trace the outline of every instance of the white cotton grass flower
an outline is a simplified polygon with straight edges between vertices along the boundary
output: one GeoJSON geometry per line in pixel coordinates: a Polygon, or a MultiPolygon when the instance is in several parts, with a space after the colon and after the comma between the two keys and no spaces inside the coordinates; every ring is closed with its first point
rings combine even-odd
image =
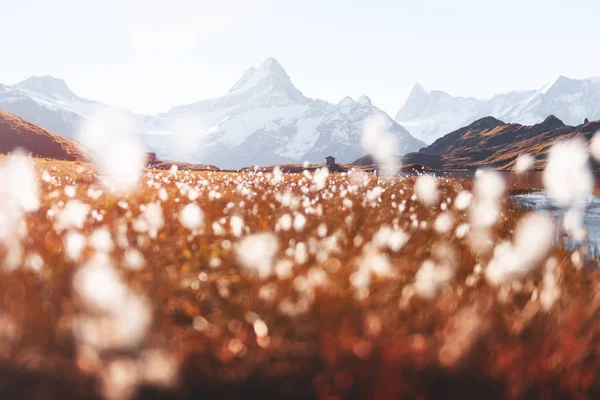
{"type": "Polygon", "coordinates": [[[3,240],[6,253],[3,260],[3,266],[6,271],[13,271],[20,267],[22,264],[24,253],[23,247],[18,237],[13,235],[3,240]]]}
{"type": "Polygon", "coordinates": [[[144,381],[152,385],[160,387],[171,387],[177,380],[177,361],[171,353],[157,349],[148,349],[143,352],[139,364],[139,368],[144,381]]]}
{"type": "Polygon", "coordinates": [[[390,131],[392,127],[393,121],[384,113],[380,112],[373,115],[366,120],[363,129],[363,134],[361,140],[361,144],[364,150],[373,157],[377,164],[382,167],[385,174],[392,176],[399,170],[400,164],[397,156],[398,140],[390,131]]]}
{"type": "Polygon", "coordinates": [[[101,189],[90,187],[87,191],[87,195],[90,199],[95,200],[96,200],[103,194],[103,190],[101,189]]]}
{"type": "Polygon", "coordinates": [[[600,131],[597,131],[593,136],[591,140],[590,141],[590,147],[589,147],[591,155],[593,156],[596,161],[600,162],[600,131]]]}
{"type": "Polygon", "coordinates": [[[443,285],[451,280],[454,275],[454,270],[450,265],[445,263],[441,264],[437,264],[434,260],[428,259],[423,262],[415,277],[413,287],[416,293],[422,298],[430,300],[436,296],[443,285]]]}
{"type": "Polygon", "coordinates": [[[299,232],[303,231],[307,221],[306,217],[302,214],[296,214],[294,218],[293,225],[294,231],[299,232]]]}
{"type": "Polygon", "coordinates": [[[475,195],[477,199],[493,202],[498,201],[504,193],[505,189],[505,182],[501,174],[497,171],[485,169],[480,169],[476,171],[475,178],[475,195]]]}
{"type": "Polygon", "coordinates": [[[137,271],[142,269],[145,265],[145,259],[142,253],[137,249],[130,247],[125,250],[124,255],[124,266],[129,269],[137,271]]]}
{"type": "Polygon", "coordinates": [[[469,217],[471,225],[476,231],[488,229],[498,222],[501,212],[501,202],[505,187],[505,182],[501,175],[497,171],[487,170],[478,170],[476,174],[474,190],[475,194],[474,198],[471,202],[471,206],[469,210],[469,217]]]}
{"type": "Polygon", "coordinates": [[[467,209],[471,203],[473,196],[471,192],[463,190],[463,191],[459,192],[455,199],[454,203],[454,207],[458,210],[461,211],[467,209]]]}
{"type": "Polygon", "coordinates": [[[540,295],[540,302],[544,311],[549,311],[553,306],[556,301],[560,296],[560,288],[557,281],[557,277],[555,271],[558,265],[558,261],[554,258],[550,258],[546,263],[545,268],[543,279],[543,284],[542,289],[540,295]]]}
{"type": "Polygon", "coordinates": [[[74,198],[76,194],[77,190],[75,186],[69,185],[68,185],[64,187],[64,191],[65,195],[69,198],[74,198]]]}
{"type": "Polygon", "coordinates": [[[110,231],[106,228],[102,227],[97,229],[92,232],[90,239],[90,243],[93,248],[101,252],[107,253],[112,251],[114,247],[114,243],[110,231]]]}
{"type": "MultiPolygon", "coordinates": [[[[367,202],[372,202],[379,199],[385,190],[381,187],[377,186],[367,191],[365,198],[367,202]]],[[[348,208],[352,207],[350,203],[350,207],[346,207],[348,208]]]]}
{"type": "Polygon", "coordinates": [[[466,237],[470,230],[470,228],[469,224],[465,223],[463,223],[456,228],[455,233],[455,234],[458,239],[462,239],[466,237]]]}
{"type": "Polygon", "coordinates": [[[276,235],[268,232],[250,235],[245,237],[236,244],[236,253],[237,261],[245,268],[257,273],[260,279],[264,279],[272,275],[273,271],[274,259],[279,249],[279,243],[276,235]]]}
{"type": "Polygon", "coordinates": [[[239,237],[242,236],[244,227],[245,226],[244,221],[241,217],[237,216],[232,216],[230,220],[230,225],[232,232],[235,237],[239,237]]]}
{"type": "Polygon", "coordinates": [[[454,215],[450,212],[447,211],[439,214],[436,218],[434,222],[434,228],[436,232],[442,234],[450,232],[454,224],[454,215]]]}
{"type": "Polygon", "coordinates": [[[376,243],[369,243],[363,247],[361,255],[357,262],[357,269],[350,277],[350,282],[357,292],[358,296],[363,297],[368,294],[369,287],[373,275],[380,277],[390,277],[394,275],[394,272],[391,264],[388,258],[381,251],[381,250],[376,243]]]}
{"type": "Polygon", "coordinates": [[[198,205],[191,203],[183,207],[179,214],[179,220],[182,225],[186,228],[192,230],[200,228],[204,222],[204,214],[198,205]]]}
{"type": "Polygon", "coordinates": [[[574,241],[578,242],[582,242],[585,238],[587,234],[584,223],[583,217],[584,211],[580,210],[579,207],[572,207],[564,213],[563,220],[563,226],[566,233],[572,237],[574,241]]]}
{"type": "Polygon", "coordinates": [[[283,175],[280,167],[279,166],[275,166],[273,170],[273,177],[271,181],[271,184],[275,185],[279,183],[283,180],[283,175]]]}
{"type": "Polygon", "coordinates": [[[369,182],[370,179],[369,174],[363,171],[359,170],[355,170],[353,169],[348,173],[348,177],[351,184],[357,186],[366,186],[369,182]]]}
{"type": "Polygon", "coordinates": [[[148,233],[151,238],[156,238],[159,231],[163,228],[164,224],[164,217],[162,208],[159,202],[151,203],[146,205],[138,221],[143,221],[145,229],[148,233]]]}
{"type": "Polygon", "coordinates": [[[91,209],[91,206],[76,199],[72,199],[67,202],[62,210],[58,213],[55,225],[56,229],[60,230],[73,229],[82,229],[91,209]]]}
{"type": "Polygon", "coordinates": [[[103,397],[107,400],[126,400],[133,397],[139,384],[140,377],[137,363],[134,360],[125,358],[118,358],[110,361],[103,367],[100,379],[103,397]]]}
{"type": "Polygon", "coordinates": [[[119,309],[121,302],[126,295],[128,291],[126,284],[121,280],[116,269],[109,262],[108,257],[98,254],[75,273],[73,280],[73,285],[76,291],[87,306],[95,310],[106,312],[115,312],[119,309]]]}
{"type": "Polygon", "coordinates": [[[24,218],[26,213],[37,211],[40,207],[38,180],[33,161],[20,151],[15,151],[12,155],[6,158],[0,165],[0,241],[4,241],[8,253],[4,259],[4,267],[11,270],[21,265],[23,249],[19,239],[24,237],[26,227],[24,218]]]}
{"type": "Polygon", "coordinates": [[[436,178],[432,176],[428,175],[422,175],[417,178],[414,185],[414,192],[417,198],[423,205],[428,206],[434,206],[438,199],[438,184],[436,178]]]}
{"type": "Polygon", "coordinates": [[[20,150],[17,150],[0,165],[0,203],[3,209],[10,207],[16,207],[21,211],[28,213],[37,211],[40,206],[38,181],[38,177],[33,160],[20,150]]]}
{"type": "Polygon", "coordinates": [[[517,158],[515,164],[514,169],[517,174],[521,174],[529,170],[533,167],[535,162],[535,158],[532,155],[528,154],[520,154],[517,158]]]}
{"type": "Polygon", "coordinates": [[[275,230],[276,232],[283,231],[289,231],[292,227],[293,220],[291,216],[291,215],[286,213],[280,217],[276,223],[275,230]]]}
{"type": "Polygon", "coordinates": [[[78,261],[87,243],[86,237],[80,233],[75,231],[71,231],[66,234],[64,241],[64,245],[66,254],[68,260],[73,261],[78,261]]]}
{"type": "Polygon", "coordinates": [[[499,285],[521,277],[526,275],[541,262],[550,250],[555,236],[555,228],[552,220],[548,216],[534,213],[524,216],[517,224],[512,243],[508,242],[503,242],[497,245],[494,250],[493,256],[486,269],[485,274],[487,281],[493,285],[499,285]]]}
{"type": "Polygon", "coordinates": [[[85,307],[85,313],[75,319],[73,326],[76,337],[80,343],[100,349],[119,348],[131,348],[137,346],[144,337],[150,325],[152,318],[150,309],[146,300],[132,292],[130,288],[124,283],[119,274],[105,254],[97,253],[82,267],[75,274],[73,278],[73,288],[85,307]]]}
{"type": "Polygon", "coordinates": [[[165,188],[161,187],[158,192],[158,196],[159,198],[162,202],[166,202],[168,199],[169,198],[167,190],[165,188]]]}
{"type": "Polygon", "coordinates": [[[24,266],[25,268],[30,270],[39,274],[41,273],[44,266],[44,260],[40,254],[35,252],[27,255],[24,262],[24,266]]]}
{"type": "Polygon", "coordinates": [[[328,175],[329,175],[329,171],[327,167],[323,167],[316,170],[313,176],[313,188],[318,191],[322,190],[326,187],[328,175]]]}
{"type": "Polygon", "coordinates": [[[91,154],[93,158],[100,166],[105,183],[119,192],[126,193],[132,191],[137,187],[143,171],[146,156],[135,132],[135,127],[132,118],[124,112],[99,110],[90,117],[86,118],[79,128],[78,139],[91,154]]]}
{"type": "Polygon", "coordinates": [[[402,230],[398,228],[391,228],[386,225],[382,225],[378,231],[374,235],[372,241],[374,245],[380,248],[388,248],[392,251],[399,251],[408,241],[410,237],[407,233],[402,230]]]}
{"type": "Polygon", "coordinates": [[[589,200],[594,187],[594,178],[589,166],[589,158],[583,141],[579,139],[574,139],[556,144],[550,149],[546,168],[543,174],[543,182],[548,194],[557,206],[563,208],[567,208],[576,205],[576,203],[589,200]]]}
{"type": "Polygon", "coordinates": [[[328,229],[326,224],[324,223],[320,223],[317,229],[317,234],[319,238],[323,238],[327,235],[328,229]]]}

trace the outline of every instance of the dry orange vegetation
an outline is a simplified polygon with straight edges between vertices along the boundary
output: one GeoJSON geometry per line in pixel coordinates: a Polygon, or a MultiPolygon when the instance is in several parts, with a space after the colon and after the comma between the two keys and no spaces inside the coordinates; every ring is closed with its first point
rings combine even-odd
{"type": "Polygon", "coordinates": [[[26,151],[34,156],[43,157],[47,157],[60,160],[75,161],[83,161],[91,159],[86,151],[76,142],[53,133],[13,115],[0,110],[0,138],[2,138],[0,145],[0,154],[7,154],[18,148],[27,149],[26,151]]]}
{"type": "MultiPolygon", "coordinates": [[[[147,171],[138,189],[127,196],[112,195],[103,189],[92,166],[38,159],[41,208],[26,216],[18,234],[22,261],[10,269],[0,269],[0,398],[254,398],[384,399],[397,398],[583,398],[600,396],[600,289],[596,268],[572,264],[575,260],[568,251],[556,247],[532,273],[496,288],[486,282],[483,271],[492,254],[472,252],[468,237],[457,233],[457,228],[468,221],[467,212],[453,207],[458,192],[471,189],[472,181],[440,179],[438,200],[428,208],[413,198],[414,177],[386,179],[364,174],[336,174],[313,180],[301,174],[147,171]],[[103,262],[104,272],[115,270],[126,287],[124,310],[134,298],[150,310],[151,319],[139,338],[130,332],[145,324],[134,311],[116,326],[104,320],[103,307],[90,307],[85,296],[98,296],[111,303],[113,283],[102,273],[88,291],[74,285],[80,271],[103,262]],[[428,300],[414,287],[417,273],[426,260],[453,267],[453,276],[428,300]],[[540,299],[545,286],[543,270],[548,258],[555,260],[560,296],[547,311],[540,299]],[[76,199],[89,206],[81,225],[61,220],[65,206],[76,199]],[[202,222],[196,230],[184,226],[181,219],[183,207],[195,203],[202,209],[202,222]],[[66,249],[68,233],[80,233],[87,240],[80,254],[66,249]],[[441,213],[451,215],[450,230],[434,228],[441,213]],[[144,213],[152,202],[159,207],[164,224],[144,213]],[[256,242],[243,242],[259,233],[268,233],[256,242]],[[368,279],[357,273],[363,265],[369,270],[368,279]],[[107,253],[103,261],[94,261],[97,253],[107,253]],[[112,332],[123,328],[128,340],[112,332]],[[267,248],[276,243],[271,260],[267,248]],[[93,233],[109,231],[109,238],[93,233]],[[374,246],[380,236],[388,238],[374,246]],[[252,259],[263,252],[265,259],[252,259]]],[[[511,239],[516,222],[524,214],[505,198],[502,203],[502,217],[493,230],[493,240],[511,239]]],[[[10,255],[10,245],[1,245],[0,260],[10,255]]]]}

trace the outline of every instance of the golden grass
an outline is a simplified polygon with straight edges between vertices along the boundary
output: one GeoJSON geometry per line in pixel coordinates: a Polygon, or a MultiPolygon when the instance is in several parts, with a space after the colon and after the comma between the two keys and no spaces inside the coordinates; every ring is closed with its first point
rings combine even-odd
{"type": "MultiPolygon", "coordinates": [[[[541,310],[539,296],[542,285],[542,266],[527,277],[495,289],[473,271],[476,265],[484,266],[491,255],[475,256],[465,239],[435,232],[432,225],[447,199],[454,199],[460,190],[471,190],[471,180],[441,179],[439,205],[428,208],[411,199],[415,177],[387,180],[368,175],[366,184],[345,196],[353,205],[346,208],[339,190],[349,185],[347,176],[329,175],[326,192],[337,191],[330,196],[314,190],[305,195],[324,211],[322,216],[308,214],[305,228],[278,233],[280,249],[276,258],[290,258],[284,251],[298,243],[322,243],[317,233],[320,223],[327,224],[327,237],[333,237],[339,246],[322,259],[312,252],[304,264],[295,263],[291,279],[272,277],[263,280],[240,266],[234,248],[238,241],[227,224],[233,214],[242,218],[249,234],[274,231],[277,220],[285,213],[302,212],[306,205],[294,211],[282,205],[277,196],[288,191],[301,200],[303,175],[283,175],[283,180],[273,186],[267,174],[203,172],[179,172],[176,177],[165,171],[149,171],[138,191],[121,198],[104,193],[95,201],[86,195],[88,188],[100,188],[93,166],[37,159],[38,170],[46,170],[56,181],[41,183],[42,209],[26,217],[27,237],[22,241],[25,254],[38,253],[46,263],[39,274],[22,267],[12,272],[0,270],[0,398],[98,398],[106,391],[101,377],[112,360],[135,359],[146,349],[159,348],[174,356],[179,377],[172,387],[158,388],[142,384],[132,396],[139,398],[306,398],[330,399],[457,398],[586,398],[600,395],[600,323],[600,280],[596,268],[575,269],[568,251],[555,247],[550,255],[558,260],[557,273],[561,296],[549,312],[541,310]],[[76,197],[103,215],[101,222],[88,216],[82,233],[87,236],[102,226],[117,237],[121,225],[127,226],[127,242],[142,253],[147,263],[140,272],[123,268],[124,250],[117,245],[109,256],[133,291],[148,298],[153,312],[153,325],[142,342],[132,349],[97,352],[97,357],[83,357],[73,334],[73,320],[84,310],[72,287],[73,274],[94,252],[88,245],[80,262],[68,261],[64,247],[64,232],[58,232],[47,212],[68,200],[63,188],[66,184],[77,187],[76,197]],[[382,226],[394,224],[411,235],[401,250],[384,252],[395,272],[391,277],[373,277],[368,293],[358,295],[350,280],[366,244],[382,226]],[[432,301],[419,298],[411,288],[417,271],[425,259],[435,258],[440,245],[450,247],[458,267],[454,278],[432,301]],[[177,220],[182,206],[190,202],[177,186],[182,183],[196,187],[200,194],[196,202],[204,212],[205,227],[194,235],[177,220]],[[140,213],[140,205],[160,202],[166,223],[155,239],[134,231],[132,222],[140,213]],[[306,277],[317,271],[326,273],[327,281],[310,295],[305,287],[306,277]],[[268,340],[258,338],[250,321],[258,315],[268,326],[268,340]],[[365,202],[366,192],[377,186],[385,188],[380,201],[365,202]],[[158,190],[145,183],[148,176],[154,177],[167,192],[168,200],[160,200],[158,190]],[[225,234],[216,236],[211,224],[225,217],[225,234]],[[217,257],[221,264],[215,268],[208,264],[217,257]],[[398,210],[401,202],[406,201],[406,211],[398,210]],[[424,223],[415,229],[412,218],[424,223]]],[[[504,199],[502,221],[494,228],[494,240],[510,239],[517,220],[525,213],[504,199]]],[[[467,213],[453,210],[456,226],[467,221],[467,213]]],[[[525,186],[514,185],[512,191],[527,190],[525,186]]]]}

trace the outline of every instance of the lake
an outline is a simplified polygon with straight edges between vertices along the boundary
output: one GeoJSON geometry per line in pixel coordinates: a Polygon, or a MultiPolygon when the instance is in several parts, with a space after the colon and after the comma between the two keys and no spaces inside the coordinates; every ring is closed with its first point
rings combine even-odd
{"type": "MultiPolygon", "coordinates": [[[[600,254],[600,197],[594,195],[582,204],[578,205],[585,209],[583,219],[587,233],[587,239],[582,243],[576,244],[571,237],[567,236],[561,228],[557,234],[557,242],[564,242],[566,248],[570,249],[574,249],[581,245],[587,248],[587,254],[588,258],[594,258],[600,254]]],[[[551,199],[542,191],[532,193],[515,195],[512,196],[513,201],[520,207],[551,215],[555,218],[558,226],[562,227],[562,222],[564,215],[564,210],[555,207],[551,199]]]]}

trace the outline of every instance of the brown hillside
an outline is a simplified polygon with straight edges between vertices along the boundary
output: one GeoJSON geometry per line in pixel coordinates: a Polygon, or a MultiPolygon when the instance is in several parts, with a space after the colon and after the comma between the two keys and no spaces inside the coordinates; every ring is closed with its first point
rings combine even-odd
{"type": "MultiPolygon", "coordinates": [[[[517,157],[521,154],[529,154],[535,157],[534,169],[540,170],[545,167],[548,152],[554,143],[579,137],[588,142],[596,132],[600,130],[600,121],[589,122],[575,127],[566,125],[552,114],[541,123],[529,126],[512,123],[508,124],[492,117],[485,117],[453,132],[449,133],[428,146],[415,153],[410,153],[400,158],[404,169],[409,166],[419,166],[424,169],[443,170],[470,170],[485,167],[502,170],[513,170],[517,157]]],[[[355,161],[352,165],[369,165],[374,164],[374,160],[368,155],[355,161]]],[[[597,164],[592,167],[598,168],[597,164]]]]}
{"type": "Polygon", "coordinates": [[[406,156],[416,162],[420,162],[427,166],[433,157],[439,157],[434,168],[447,170],[466,169],[473,169],[481,167],[487,167],[505,170],[513,170],[517,157],[521,154],[529,154],[535,157],[535,169],[544,169],[548,152],[555,142],[580,137],[587,142],[600,128],[600,121],[591,122],[576,127],[564,125],[556,116],[551,115],[541,123],[530,126],[511,123],[507,124],[492,117],[486,117],[439,139],[426,148],[421,149],[419,153],[412,153],[406,156]]]}
{"type": "Polygon", "coordinates": [[[86,151],[74,141],[65,138],[53,133],[13,115],[0,110],[0,154],[7,154],[18,148],[22,148],[35,157],[42,157],[61,160],[74,161],[88,161],[90,158],[86,151]]]}

